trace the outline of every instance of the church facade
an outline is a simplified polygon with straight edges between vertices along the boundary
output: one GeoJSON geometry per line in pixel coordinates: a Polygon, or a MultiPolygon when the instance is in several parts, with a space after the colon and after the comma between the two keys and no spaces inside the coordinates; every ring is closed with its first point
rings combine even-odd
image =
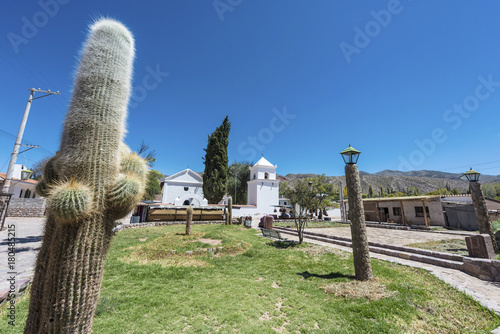
{"type": "MultiPolygon", "coordinates": [[[[248,196],[247,205],[233,205],[233,215],[237,216],[272,214],[276,213],[279,206],[279,181],[276,176],[277,165],[273,165],[263,157],[259,161],[250,168],[250,179],[248,182],[248,196]]],[[[162,204],[172,204],[176,206],[185,206],[202,207],[209,205],[203,194],[203,179],[201,175],[189,169],[182,171],[164,179],[162,189],[162,204]]],[[[224,205],[228,203],[226,195],[220,204],[224,205]]]]}
{"type": "Polygon", "coordinates": [[[199,174],[189,169],[187,169],[168,177],[163,180],[162,195],[162,203],[167,204],[172,204],[178,206],[187,205],[196,207],[207,206],[209,202],[204,198],[203,191],[203,179],[199,174]]]}

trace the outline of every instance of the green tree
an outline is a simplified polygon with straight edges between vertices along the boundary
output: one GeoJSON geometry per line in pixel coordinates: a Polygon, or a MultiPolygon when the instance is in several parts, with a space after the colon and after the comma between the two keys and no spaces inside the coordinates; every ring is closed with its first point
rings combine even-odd
{"type": "Polygon", "coordinates": [[[309,180],[305,179],[299,179],[292,187],[287,183],[283,183],[283,186],[281,188],[284,194],[289,200],[290,204],[295,208],[294,220],[298,235],[299,239],[299,244],[303,243],[303,232],[305,227],[307,223],[307,211],[315,206],[314,202],[316,199],[316,195],[313,187],[309,184],[309,180]]]}
{"type": "Polygon", "coordinates": [[[372,185],[369,186],[368,197],[371,198],[373,197],[373,189],[372,185]]]}
{"type": "Polygon", "coordinates": [[[247,162],[233,162],[229,167],[227,188],[226,192],[232,196],[235,204],[247,204],[248,190],[247,182],[250,180],[250,169],[251,163],[247,162]],[[234,193],[236,188],[236,194],[234,193]]]}
{"type": "Polygon", "coordinates": [[[335,196],[337,192],[338,187],[331,183],[329,183],[327,176],[323,174],[310,179],[312,183],[313,190],[316,195],[316,202],[315,208],[319,209],[319,214],[318,218],[321,219],[323,218],[323,214],[328,206],[334,205],[333,201],[335,196]]]}
{"type": "Polygon", "coordinates": [[[203,192],[209,203],[214,204],[218,203],[223,197],[227,189],[228,175],[228,159],[227,152],[228,140],[231,124],[226,116],[223,122],[208,138],[207,148],[205,150],[206,154],[204,160],[205,168],[203,178],[203,192]]]}
{"type": "Polygon", "coordinates": [[[143,199],[149,201],[154,200],[155,195],[160,194],[161,192],[161,187],[160,182],[161,180],[164,176],[159,171],[155,170],[150,170],[147,175],[147,178],[145,192],[143,199]]]}

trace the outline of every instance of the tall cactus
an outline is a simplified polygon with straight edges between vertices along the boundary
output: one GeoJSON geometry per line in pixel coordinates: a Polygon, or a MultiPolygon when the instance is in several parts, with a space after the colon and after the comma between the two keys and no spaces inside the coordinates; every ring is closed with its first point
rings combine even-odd
{"type": "Polygon", "coordinates": [[[59,151],[47,164],[43,178],[36,189],[49,199],[49,210],[41,248],[37,260],[25,333],[90,333],[102,278],[104,261],[112,234],[115,220],[124,217],[140,199],[143,193],[147,169],[144,160],[134,154],[123,144],[127,106],[130,94],[134,44],[133,36],[121,23],[108,19],[101,19],[91,25],[89,36],[84,46],[74,85],[74,91],[65,122],[59,151]]]}

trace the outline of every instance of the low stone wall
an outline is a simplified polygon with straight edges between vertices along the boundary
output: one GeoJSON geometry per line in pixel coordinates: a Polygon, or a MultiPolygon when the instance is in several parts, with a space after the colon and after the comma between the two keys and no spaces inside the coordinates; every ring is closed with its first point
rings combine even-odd
{"type": "MultiPolygon", "coordinates": [[[[132,228],[151,227],[159,226],[178,225],[186,225],[186,221],[169,221],[167,222],[149,222],[143,223],[123,224],[119,225],[115,230],[120,230],[132,228]]],[[[192,221],[192,225],[205,224],[224,224],[225,222],[226,221],[222,221],[218,220],[220,221],[192,221]]],[[[240,223],[234,220],[233,221],[233,225],[237,225],[240,223]]]]}
{"type": "Polygon", "coordinates": [[[43,198],[12,198],[9,203],[9,205],[7,213],[7,217],[41,217],[45,216],[46,208],[47,204],[47,200],[43,198]]]}
{"type": "Polygon", "coordinates": [[[475,258],[464,257],[463,261],[462,270],[467,273],[471,275],[487,281],[500,282],[500,261],[496,260],[483,259],[475,258]]]}

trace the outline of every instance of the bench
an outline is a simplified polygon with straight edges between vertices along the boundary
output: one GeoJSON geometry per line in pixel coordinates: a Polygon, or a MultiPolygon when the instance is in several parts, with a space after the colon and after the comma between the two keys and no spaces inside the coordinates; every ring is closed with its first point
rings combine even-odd
{"type": "Polygon", "coordinates": [[[287,238],[283,238],[279,232],[275,230],[271,230],[263,228],[261,230],[264,237],[274,238],[283,241],[287,241],[287,238]]]}

